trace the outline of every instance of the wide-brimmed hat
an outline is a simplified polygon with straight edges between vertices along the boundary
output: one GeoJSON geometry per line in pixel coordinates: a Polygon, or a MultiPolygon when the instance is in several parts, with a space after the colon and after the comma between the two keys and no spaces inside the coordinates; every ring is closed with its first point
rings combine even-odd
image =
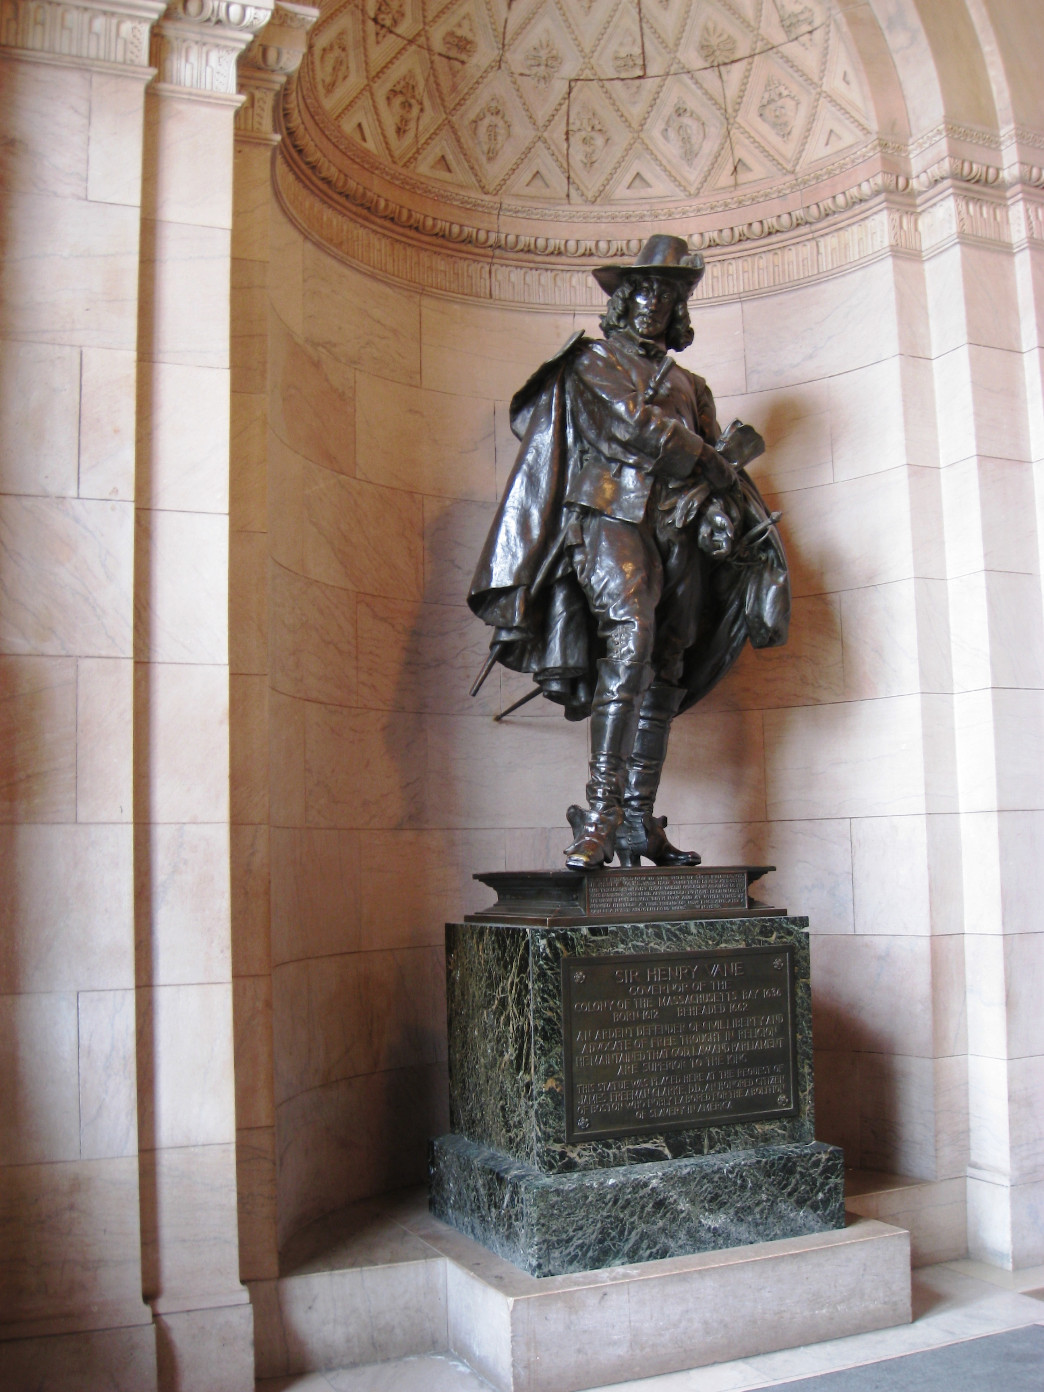
{"type": "Polygon", "coordinates": [[[647,240],[631,265],[611,264],[595,268],[592,273],[600,287],[611,296],[627,276],[640,273],[660,275],[684,285],[688,296],[704,274],[705,266],[701,254],[689,251],[685,238],[668,234],[655,234],[647,240]]]}

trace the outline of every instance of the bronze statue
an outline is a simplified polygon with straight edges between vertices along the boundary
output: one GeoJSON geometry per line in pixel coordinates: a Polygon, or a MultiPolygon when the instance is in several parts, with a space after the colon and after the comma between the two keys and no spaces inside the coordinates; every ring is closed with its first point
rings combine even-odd
{"type": "Polygon", "coordinates": [[[708,386],[668,356],[694,340],[687,303],[705,267],[680,236],[651,236],[631,266],[607,265],[593,273],[609,297],[599,342],[577,333],[531,377],[511,401],[511,426],[522,445],[473,579],[468,604],[494,630],[488,659],[473,694],[496,662],[533,675],[538,692],[563,706],[567,720],[590,717],[590,765],[586,807],[568,809],[574,839],[566,852],[569,868],[593,871],[618,856],[622,865],[695,866],[700,855],[673,847],[653,810],[672,719],[707,693],[734,663],[748,637],[757,648],[786,642],[790,594],[785,556],[772,514],[742,467],[765,449],[755,429],[736,422],[722,435],[708,386]]]}

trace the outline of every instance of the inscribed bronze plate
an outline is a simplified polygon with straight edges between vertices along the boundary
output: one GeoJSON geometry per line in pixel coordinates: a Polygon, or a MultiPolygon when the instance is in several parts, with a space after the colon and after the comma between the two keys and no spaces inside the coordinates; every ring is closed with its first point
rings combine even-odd
{"type": "Polygon", "coordinates": [[[565,957],[562,964],[566,1142],[797,1115],[797,1097],[793,950],[788,946],[765,946],[665,954],[625,954],[603,957],[565,957]]]}

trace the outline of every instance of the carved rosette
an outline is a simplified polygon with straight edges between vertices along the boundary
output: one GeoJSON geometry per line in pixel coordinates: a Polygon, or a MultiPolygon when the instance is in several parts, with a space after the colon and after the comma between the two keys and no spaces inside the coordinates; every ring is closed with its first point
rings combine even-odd
{"type": "Polygon", "coordinates": [[[230,0],[172,0],[152,34],[151,57],[158,74],[158,85],[214,96],[237,98],[236,61],[273,14],[271,4],[243,4],[230,0]]]}
{"type": "Polygon", "coordinates": [[[297,70],[305,54],[309,31],[319,15],[318,7],[278,1],[269,21],[253,40],[240,59],[238,70],[238,89],[245,99],[235,116],[236,138],[272,144],[279,142],[280,135],[274,128],[279,95],[289,76],[297,70]]]}
{"type": "Polygon", "coordinates": [[[82,0],[77,3],[64,3],[60,0],[0,0],[0,48],[53,62],[73,63],[78,66],[109,65],[146,70],[149,56],[149,29],[165,8],[161,0],[105,0],[101,3],[82,0]]]}

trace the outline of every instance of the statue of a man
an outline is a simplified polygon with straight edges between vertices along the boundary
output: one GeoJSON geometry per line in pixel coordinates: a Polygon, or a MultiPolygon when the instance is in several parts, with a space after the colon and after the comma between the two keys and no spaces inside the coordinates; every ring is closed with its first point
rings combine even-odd
{"type": "Polygon", "coordinates": [[[673,847],[653,810],[673,717],[705,694],[729,669],[748,638],[759,647],[785,642],[790,611],[786,564],[775,521],[742,466],[764,448],[756,431],[737,422],[722,437],[707,384],[669,358],[694,340],[686,304],[705,267],[680,236],[651,236],[631,266],[601,266],[593,274],[610,299],[601,323],[605,338],[595,342],[578,333],[526,383],[511,402],[511,428],[523,444],[471,584],[469,604],[494,630],[487,672],[495,661],[532,675],[545,696],[563,705],[570,720],[590,716],[590,758],[587,806],[568,809],[574,838],[566,853],[569,868],[593,871],[618,855],[622,865],[686,866],[699,863],[700,855],[673,847]]]}

